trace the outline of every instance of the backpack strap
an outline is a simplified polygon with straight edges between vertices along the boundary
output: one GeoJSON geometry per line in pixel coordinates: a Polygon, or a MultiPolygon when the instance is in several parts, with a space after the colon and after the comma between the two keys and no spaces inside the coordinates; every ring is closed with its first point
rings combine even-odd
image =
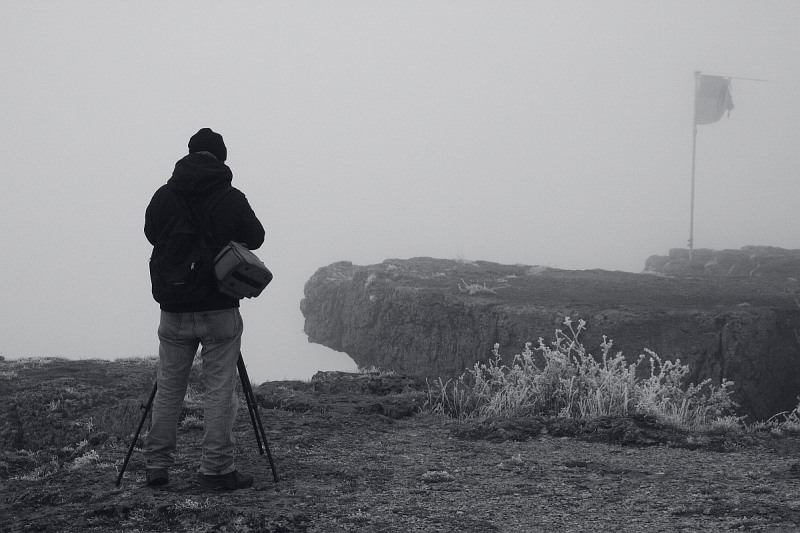
{"type": "Polygon", "coordinates": [[[201,229],[204,237],[211,243],[216,243],[212,233],[209,214],[227,194],[233,190],[233,187],[229,185],[212,194],[209,199],[202,202],[198,202],[200,206],[181,195],[181,197],[189,210],[192,217],[201,229]],[[197,207],[202,207],[202,213],[198,213],[197,207]]]}
{"type": "Polygon", "coordinates": [[[214,253],[216,254],[219,250],[220,245],[216,241],[211,230],[210,214],[213,210],[225,196],[233,190],[233,186],[227,186],[219,191],[215,192],[207,203],[203,215],[203,221],[202,225],[209,243],[214,243],[214,253]]]}
{"type": "Polygon", "coordinates": [[[208,218],[208,215],[225,196],[233,190],[233,186],[227,186],[214,193],[210,198],[204,210],[204,218],[208,218]]]}

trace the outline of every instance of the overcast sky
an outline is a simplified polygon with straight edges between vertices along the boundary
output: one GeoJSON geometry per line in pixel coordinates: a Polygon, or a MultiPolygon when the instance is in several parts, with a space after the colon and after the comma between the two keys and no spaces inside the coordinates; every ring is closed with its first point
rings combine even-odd
{"type": "Polygon", "coordinates": [[[560,268],[641,271],[648,256],[688,245],[689,228],[694,72],[763,79],[768,83],[734,79],[732,115],[698,130],[695,247],[725,249],[757,244],[799,249],[800,155],[800,1],[527,1],[153,2],[4,0],[0,27],[2,192],[0,199],[1,356],[10,357],[114,358],[157,354],[158,306],[151,298],[147,263],[151,249],[142,232],[145,206],[187,151],[188,138],[203,126],[223,134],[236,186],[244,191],[268,233],[260,254],[276,278],[259,299],[243,302],[243,352],[253,381],[310,377],[316,370],[354,369],[347,356],[307,343],[299,307],[304,283],[319,267],[341,260],[370,265],[391,258],[426,256],[543,265],[560,268]]]}

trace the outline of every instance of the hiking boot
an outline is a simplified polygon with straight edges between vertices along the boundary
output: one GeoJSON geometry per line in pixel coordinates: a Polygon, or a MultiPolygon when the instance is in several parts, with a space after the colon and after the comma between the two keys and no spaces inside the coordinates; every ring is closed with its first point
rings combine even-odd
{"type": "Polygon", "coordinates": [[[162,486],[168,483],[168,472],[166,468],[148,468],[146,471],[146,482],[147,486],[153,487],[162,486]]]}
{"type": "Polygon", "coordinates": [[[238,471],[234,471],[227,474],[221,475],[207,475],[200,473],[197,474],[197,484],[203,487],[211,489],[234,490],[251,487],[254,480],[252,475],[239,473],[238,471]]]}

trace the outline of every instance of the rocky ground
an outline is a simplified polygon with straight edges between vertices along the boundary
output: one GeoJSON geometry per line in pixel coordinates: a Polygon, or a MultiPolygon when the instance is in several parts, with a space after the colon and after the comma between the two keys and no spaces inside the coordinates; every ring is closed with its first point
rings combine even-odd
{"type": "Polygon", "coordinates": [[[259,454],[246,408],[241,409],[236,428],[238,467],[257,476],[254,488],[235,492],[207,492],[191,484],[199,455],[202,386],[195,375],[182,418],[177,459],[169,485],[158,489],[145,488],[142,457],[137,448],[119,487],[114,483],[153,382],[154,360],[110,362],[42,359],[0,362],[0,429],[4,438],[0,454],[0,531],[87,531],[372,532],[725,531],[730,530],[797,531],[800,526],[800,437],[766,431],[715,435],[682,434],[661,428],[647,420],[619,419],[588,422],[536,419],[459,422],[417,412],[427,398],[424,382],[396,375],[328,373],[307,382],[274,382],[254,387],[280,481],[274,483],[266,458],[259,454]]]}

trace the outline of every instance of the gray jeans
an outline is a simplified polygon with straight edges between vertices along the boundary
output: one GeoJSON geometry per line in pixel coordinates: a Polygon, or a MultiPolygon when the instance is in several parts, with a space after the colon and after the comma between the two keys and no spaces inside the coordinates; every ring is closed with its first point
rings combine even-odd
{"type": "Polygon", "coordinates": [[[202,443],[203,453],[199,471],[208,475],[223,475],[235,470],[233,429],[238,403],[236,395],[237,369],[243,326],[239,308],[189,313],[172,313],[162,311],[158,333],[160,341],[159,354],[158,386],[152,409],[152,425],[146,439],[145,456],[147,468],[168,468],[173,464],[177,438],[177,426],[188,384],[192,363],[198,348],[202,344],[202,370],[205,388],[204,399],[204,435],[202,443]]]}

